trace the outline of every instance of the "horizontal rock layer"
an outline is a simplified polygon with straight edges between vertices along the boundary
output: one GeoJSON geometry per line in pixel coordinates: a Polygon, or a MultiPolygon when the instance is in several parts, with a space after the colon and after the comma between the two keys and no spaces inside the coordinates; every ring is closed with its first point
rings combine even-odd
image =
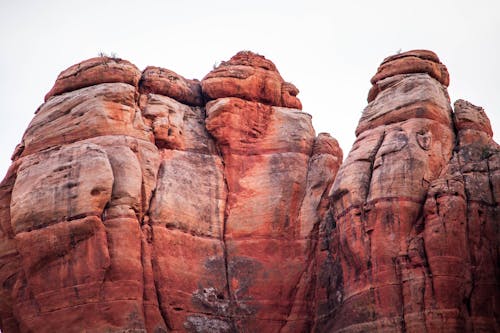
{"type": "Polygon", "coordinates": [[[330,219],[324,229],[334,231],[324,236],[331,263],[323,272],[334,277],[328,280],[326,304],[320,310],[315,329],[320,332],[491,332],[499,330],[497,319],[500,310],[494,300],[499,298],[498,244],[499,198],[495,193],[500,185],[494,160],[500,157],[499,146],[492,141],[491,127],[484,111],[465,101],[457,101],[452,111],[446,89],[448,78],[446,69],[432,52],[418,50],[390,57],[385,60],[372,80],[374,85],[356,131],[357,139],[338,173],[330,194],[330,219]]]}
{"type": "Polygon", "coordinates": [[[273,62],[246,50],[219,65],[202,80],[189,80],[170,70],[149,66],[141,73],[133,64],[121,59],[102,57],[86,60],[62,72],[33,119],[13,155],[13,162],[0,187],[0,329],[4,332],[373,332],[499,332],[499,252],[500,148],[492,139],[492,129],[484,110],[460,99],[452,109],[446,88],[450,82],[447,70],[433,51],[414,50],[386,58],[373,78],[367,105],[356,128],[356,141],[345,160],[336,140],[326,133],[315,135],[309,114],[303,113],[296,86],[284,81],[273,62]]]}
{"type": "Polygon", "coordinates": [[[87,60],[62,72],[29,126],[13,157],[14,162],[0,188],[0,328],[5,332],[82,332],[180,332],[278,331],[289,321],[298,327],[310,327],[310,312],[292,311],[293,306],[313,305],[311,298],[295,293],[315,258],[319,222],[326,209],[326,195],[342,159],[342,153],[336,140],[325,134],[315,137],[310,116],[302,112],[297,89],[282,79],[273,63],[261,56],[243,51],[211,73],[201,82],[186,79],[172,71],[157,67],[147,67],[142,74],[126,60],[104,57],[87,60]]]}

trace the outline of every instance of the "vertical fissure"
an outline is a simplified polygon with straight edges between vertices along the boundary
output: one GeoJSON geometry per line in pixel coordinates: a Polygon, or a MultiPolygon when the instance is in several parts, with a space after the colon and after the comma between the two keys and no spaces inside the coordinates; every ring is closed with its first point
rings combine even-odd
{"type": "MultiPolygon", "coordinates": [[[[316,267],[314,260],[314,253],[316,252],[319,230],[319,224],[322,219],[318,219],[314,224],[309,236],[310,242],[307,249],[308,253],[304,269],[301,271],[297,280],[294,284],[294,286],[290,293],[290,301],[285,318],[279,330],[280,333],[288,322],[290,315],[295,304],[300,282],[304,276],[306,272],[310,271],[312,275],[315,275],[316,267]],[[315,235],[316,239],[312,236],[315,235]]],[[[307,193],[309,179],[309,175],[312,164],[313,153],[314,149],[311,149],[311,153],[309,154],[305,179],[305,185],[303,193],[297,213],[296,219],[296,225],[299,227],[293,228],[293,239],[297,239],[300,234],[300,230],[302,221],[300,219],[302,207],[307,193]]],[[[324,190],[320,199],[322,199],[325,192],[324,190]]]]}
{"type": "Polygon", "coordinates": [[[232,292],[230,282],[229,273],[228,252],[226,240],[227,222],[229,214],[229,206],[228,208],[229,200],[229,187],[226,176],[226,165],[220,154],[222,160],[223,166],[223,176],[224,184],[226,191],[226,195],[224,215],[221,237],[223,251],[224,257],[225,277],[226,281],[226,290],[231,303],[235,303],[235,298],[232,292]]]}
{"type": "MultiPolygon", "coordinates": [[[[158,303],[158,309],[163,320],[167,328],[167,329],[172,330],[172,326],[169,320],[168,315],[164,309],[162,305],[163,303],[163,298],[160,292],[157,277],[156,279],[155,274],[157,263],[156,265],[155,260],[151,259],[152,268],[153,274],[153,281],[156,295],[158,303]]],[[[153,235],[153,240],[154,238],[154,233],[153,235]]]]}
{"type": "Polygon", "coordinates": [[[486,162],[487,166],[488,178],[489,188],[491,195],[492,200],[494,207],[496,207],[498,206],[498,202],[496,196],[495,197],[495,192],[493,182],[491,178],[490,160],[488,156],[488,158],[486,162]]]}
{"type": "Polygon", "coordinates": [[[369,178],[367,184],[366,192],[364,202],[364,204],[366,204],[368,199],[371,188],[371,183],[373,175],[375,159],[379,150],[382,145],[386,135],[385,129],[376,145],[374,150],[372,152],[369,157],[370,165],[369,173],[369,178]]]}
{"type": "MultiPolygon", "coordinates": [[[[172,330],[172,327],[167,314],[162,305],[163,298],[159,289],[157,274],[155,274],[157,271],[157,265],[154,259],[154,246],[151,246],[150,257],[145,260],[150,260],[152,272],[152,276],[154,289],[156,297],[158,304],[158,310],[162,318],[164,323],[168,330],[172,330]]],[[[155,187],[152,191],[147,208],[146,206],[141,222],[140,220],[142,226],[146,225],[149,230],[150,234],[145,236],[145,241],[152,244],[154,241],[154,232],[152,222],[149,216],[150,211],[153,201],[155,197],[158,184],[158,182],[162,174],[161,161],[156,174],[156,178],[155,187]]],[[[141,255],[145,255],[145,250],[143,246],[141,246],[141,255]]],[[[143,266],[143,282],[145,286],[145,282],[145,272],[143,266]]],[[[145,197],[143,197],[143,203],[145,197]]],[[[141,232],[145,232],[142,229],[141,232]]],[[[146,313],[143,315],[146,316],[146,313]]]]}
{"type": "Polygon", "coordinates": [[[463,172],[463,167],[459,156],[460,150],[460,141],[458,132],[455,127],[455,132],[457,136],[456,145],[456,158],[458,166],[458,172],[459,172],[463,182],[465,199],[465,219],[466,227],[465,225],[466,241],[467,252],[469,255],[469,269],[471,282],[470,290],[464,297],[464,301],[467,311],[467,316],[464,316],[467,325],[467,320],[472,316],[471,301],[472,295],[474,291],[475,285],[475,269],[476,261],[474,256],[470,247],[471,242],[470,237],[470,221],[469,217],[470,213],[470,196],[469,191],[467,187],[467,180],[463,172]]]}
{"type": "Polygon", "coordinates": [[[402,333],[406,333],[407,331],[406,327],[405,314],[405,305],[403,287],[402,274],[402,270],[400,260],[399,258],[395,258],[394,263],[393,261],[396,276],[400,284],[398,290],[399,288],[399,296],[401,303],[401,331],[402,333]]]}
{"type": "MultiPolygon", "coordinates": [[[[223,168],[222,172],[226,196],[224,210],[224,215],[222,223],[221,238],[223,254],[225,280],[226,282],[225,287],[229,300],[229,305],[226,318],[228,319],[233,330],[237,332],[237,326],[234,318],[236,305],[236,297],[231,288],[229,256],[226,237],[227,231],[227,226],[229,214],[229,208],[230,188],[228,183],[226,170],[227,168],[226,162],[224,159],[224,155],[220,146],[210,132],[206,129],[208,134],[215,144],[215,148],[218,156],[220,157],[223,168]]],[[[204,127],[206,128],[206,122],[204,127]]]]}

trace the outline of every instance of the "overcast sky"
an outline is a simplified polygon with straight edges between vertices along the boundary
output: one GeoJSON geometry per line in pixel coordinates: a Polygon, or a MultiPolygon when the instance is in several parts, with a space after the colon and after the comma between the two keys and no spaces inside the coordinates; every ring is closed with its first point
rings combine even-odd
{"type": "Polygon", "coordinates": [[[37,108],[61,71],[73,64],[95,56],[100,52],[113,53],[136,64],[142,71],[148,64],[168,68],[188,78],[203,78],[217,62],[228,59],[239,50],[250,50],[264,55],[275,63],[284,79],[293,83],[299,88],[304,111],[311,114],[316,132],[328,132],[338,139],[346,157],[354,139],[354,131],[366,101],[370,80],[383,58],[397,52],[423,48],[435,51],[450,72],[451,80],[449,91],[452,101],[462,98],[484,107],[492,122],[496,142],[500,137],[500,1],[442,1],[436,0],[400,1],[291,1],[254,0],[250,1],[173,1],[90,1],[46,1],[0,0],[0,180],[10,164],[10,156],[37,108]]]}

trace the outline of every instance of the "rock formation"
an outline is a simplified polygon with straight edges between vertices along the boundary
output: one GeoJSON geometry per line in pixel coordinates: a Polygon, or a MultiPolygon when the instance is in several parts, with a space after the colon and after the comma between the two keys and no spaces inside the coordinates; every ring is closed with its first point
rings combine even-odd
{"type": "Polygon", "coordinates": [[[452,111],[446,88],[449,83],[448,71],[433,52],[416,50],[386,58],[373,78],[367,106],[356,130],[357,139],[343,164],[338,142],[325,132],[315,136],[310,116],[303,112],[296,87],[284,81],[273,62],[251,52],[241,52],[217,67],[200,82],[159,67],[147,67],[142,73],[126,60],[104,57],[88,59],[62,72],[33,119],[13,155],[13,163],[0,186],[0,327],[3,332],[362,332],[499,332],[499,252],[500,148],[492,139],[492,129],[483,110],[465,101],[457,100],[452,111]]]}
{"type": "MultiPolygon", "coordinates": [[[[298,325],[311,325],[309,312],[292,312],[292,305],[298,301],[296,286],[315,259],[319,221],[326,211],[327,194],[342,159],[342,153],[335,139],[324,133],[315,138],[310,116],[302,112],[297,89],[284,81],[271,61],[249,52],[241,52],[214,70],[201,82],[187,79],[167,69],[149,67],[142,73],[133,65],[121,59],[96,58],[85,61],[62,72],[32,121],[13,157],[14,162],[1,186],[0,280],[2,284],[0,308],[1,326],[4,332],[144,332],[187,331],[191,332],[278,331],[290,318],[298,325]]],[[[302,303],[310,300],[301,294],[302,303]]]]}
{"type": "Polygon", "coordinates": [[[453,113],[446,88],[449,82],[447,70],[434,53],[427,51],[413,51],[386,58],[372,79],[373,86],[368,97],[369,104],[365,109],[356,130],[357,139],[340,169],[330,193],[331,234],[328,239],[335,274],[343,276],[330,281],[328,305],[317,322],[317,330],[323,332],[493,332],[499,330],[499,225],[500,217],[498,192],[500,188],[499,169],[500,148],[493,140],[489,121],[482,109],[464,101],[457,101],[453,113]]]}

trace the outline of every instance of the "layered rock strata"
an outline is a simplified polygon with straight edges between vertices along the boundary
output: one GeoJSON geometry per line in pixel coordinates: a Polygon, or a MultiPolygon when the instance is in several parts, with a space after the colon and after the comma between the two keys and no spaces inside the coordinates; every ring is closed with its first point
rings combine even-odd
{"type": "Polygon", "coordinates": [[[356,130],[357,139],[340,169],[330,194],[331,233],[327,239],[333,263],[325,269],[330,271],[328,307],[319,312],[316,329],[321,332],[487,332],[498,331],[499,299],[498,241],[499,231],[498,167],[496,162],[500,156],[499,146],[493,142],[489,121],[482,110],[464,101],[457,101],[453,112],[445,86],[449,83],[447,71],[433,52],[417,50],[386,58],[372,79],[373,86],[368,97],[369,104],[365,109],[356,130]]]}
{"type": "Polygon", "coordinates": [[[297,286],[314,261],[320,219],[326,208],[326,197],[343,156],[335,139],[326,134],[315,136],[309,115],[301,111],[296,88],[283,80],[272,62],[251,52],[241,52],[211,72],[202,81],[188,80],[167,69],[148,67],[142,73],[128,61],[104,57],[87,60],[62,72],[29,126],[13,156],[14,161],[0,188],[0,327],[5,332],[236,332],[277,332],[290,321],[302,327],[312,325],[308,312],[292,311],[293,305],[311,302],[306,295],[296,295],[297,286]]]}
{"type": "Polygon", "coordinates": [[[387,57],[373,77],[367,105],[357,126],[355,143],[344,162],[338,142],[325,132],[315,136],[310,116],[302,111],[297,88],[284,81],[273,62],[251,52],[241,52],[221,64],[201,80],[189,80],[170,70],[149,66],[141,73],[133,64],[121,59],[102,57],[89,59],[62,72],[33,119],[13,155],[13,162],[0,187],[0,329],[4,332],[430,332],[500,332],[499,244],[500,148],[493,140],[492,128],[483,109],[459,99],[452,109],[446,88],[450,82],[447,69],[432,51],[416,50],[387,57]]]}

